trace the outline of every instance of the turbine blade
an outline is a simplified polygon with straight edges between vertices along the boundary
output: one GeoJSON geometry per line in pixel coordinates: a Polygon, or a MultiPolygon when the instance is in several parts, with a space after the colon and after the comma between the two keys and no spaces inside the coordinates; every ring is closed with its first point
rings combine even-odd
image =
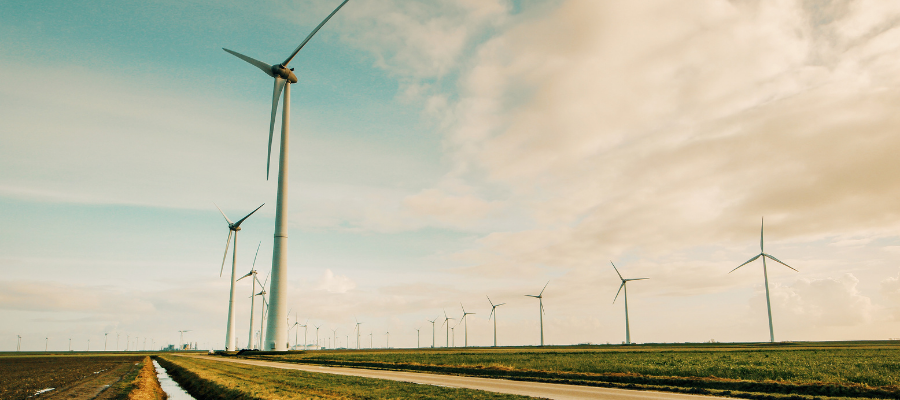
{"type": "Polygon", "coordinates": [[[542,295],[542,294],[546,288],[549,284],[549,280],[548,280],[547,284],[546,283],[544,287],[538,296],[539,297],[543,296],[542,295]]]}
{"type": "Polygon", "coordinates": [[[248,273],[240,278],[236,280],[236,282],[241,280],[247,277],[252,275],[252,272],[251,272],[249,273],[248,273]]]}
{"type": "Polygon", "coordinates": [[[768,254],[763,254],[764,256],[785,266],[795,271],[799,272],[799,271],[774,257],[768,254]]]}
{"type": "Polygon", "coordinates": [[[496,307],[493,307],[488,319],[490,320],[493,316],[494,315],[494,311],[496,307]]]}
{"type": "Polygon", "coordinates": [[[761,230],[760,245],[761,253],[764,253],[763,236],[764,238],[764,218],[761,217],[761,230]]]}
{"type": "Polygon", "coordinates": [[[255,66],[260,69],[268,75],[270,76],[274,76],[271,69],[271,65],[236,52],[223,47],[223,50],[251,64],[255,66]]]}
{"type": "Polygon", "coordinates": [[[498,307],[507,304],[505,303],[502,303],[500,304],[495,305],[498,307]]]}
{"type": "Polygon", "coordinates": [[[257,207],[258,208],[254,210],[243,218],[238,221],[234,224],[236,226],[234,227],[239,227],[241,223],[254,213],[264,206],[265,203],[264,202],[261,206],[257,207]]]}
{"type": "Polygon", "coordinates": [[[625,286],[625,281],[623,280],[622,284],[620,286],[614,299],[613,304],[614,304],[623,287],[625,286]]]}
{"type": "Polygon", "coordinates": [[[538,298],[538,296],[532,295],[526,295],[524,296],[529,297],[538,298]]]}
{"type": "Polygon", "coordinates": [[[291,61],[295,56],[305,45],[320,29],[336,12],[346,4],[348,0],[344,0],[339,6],[320,23],[294,51],[282,64],[285,68],[291,61]]]}
{"type": "Polygon", "coordinates": [[[486,296],[489,301],[489,302],[492,306],[493,307],[494,305],[490,299],[489,296],[486,296]]]}
{"type": "Polygon", "coordinates": [[[742,264],[737,267],[729,272],[729,273],[733,272],[743,266],[753,261],[754,261],[761,256],[762,256],[762,253],[754,257],[742,264]]]}
{"type": "Polygon", "coordinates": [[[650,278],[632,278],[630,279],[625,279],[625,281],[631,281],[642,280],[646,280],[650,278]]]}
{"type": "Polygon", "coordinates": [[[270,120],[270,131],[268,143],[267,164],[267,172],[266,177],[268,181],[269,176],[271,153],[273,133],[276,114],[281,93],[287,81],[279,77],[276,77],[274,83],[271,117],[270,120]]]}
{"type": "Polygon", "coordinates": [[[224,270],[224,264],[227,258],[227,255],[230,244],[231,238],[233,231],[229,229],[229,232],[228,237],[226,243],[226,248],[223,257],[222,265],[220,269],[220,277],[221,277],[224,270]]]}
{"type": "Polygon", "coordinates": [[[214,204],[223,216],[230,226],[232,223],[220,208],[214,203],[214,204]]]}
{"type": "Polygon", "coordinates": [[[261,240],[258,245],[258,249],[257,249],[251,269],[251,274],[255,267],[255,263],[257,258],[259,249],[261,245],[261,240]]]}
{"type": "Polygon", "coordinates": [[[614,269],[619,277],[621,278],[619,279],[624,279],[619,272],[615,266],[612,261],[610,261],[611,265],[615,268],[614,269]]]}

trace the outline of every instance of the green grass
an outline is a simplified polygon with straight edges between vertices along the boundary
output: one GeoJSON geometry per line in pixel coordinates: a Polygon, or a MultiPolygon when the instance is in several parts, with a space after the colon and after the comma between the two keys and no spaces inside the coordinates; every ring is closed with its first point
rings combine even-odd
{"type": "Polygon", "coordinates": [[[265,399],[273,400],[303,398],[310,399],[351,399],[355,398],[376,399],[396,399],[401,398],[434,399],[461,398],[472,399],[526,399],[530,397],[508,395],[465,389],[457,389],[368,378],[312,373],[301,371],[262,367],[184,357],[163,356],[158,358],[174,379],[196,398],[265,399]]]}
{"type": "Polygon", "coordinates": [[[420,370],[444,373],[550,381],[607,386],[647,385],[660,390],[695,388],[762,393],[825,395],[857,397],[900,398],[900,342],[845,342],[841,343],[808,343],[729,345],[715,344],[693,345],[587,346],[532,348],[491,348],[352,351],[316,351],[271,355],[255,355],[251,358],[307,363],[407,370],[420,370]]]}

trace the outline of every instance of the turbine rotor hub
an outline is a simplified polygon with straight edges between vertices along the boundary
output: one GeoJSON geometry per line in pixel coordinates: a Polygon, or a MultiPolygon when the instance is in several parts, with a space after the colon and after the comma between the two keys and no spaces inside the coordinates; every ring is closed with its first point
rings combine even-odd
{"type": "Polygon", "coordinates": [[[294,73],[292,68],[290,69],[280,64],[275,64],[277,65],[272,65],[271,70],[273,75],[280,78],[284,79],[292,83],[297,83],[298,79],[294,73]]]}

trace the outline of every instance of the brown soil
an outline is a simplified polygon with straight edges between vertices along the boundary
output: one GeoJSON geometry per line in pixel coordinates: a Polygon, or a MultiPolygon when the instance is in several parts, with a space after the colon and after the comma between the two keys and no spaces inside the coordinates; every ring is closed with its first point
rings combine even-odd
{"type": "Polygon", "coordinates": [[[40,355],[42,356],[0,357],[0,399],[21,400],[30,398],[39,399],[89,399],[106,397],[104,391],[133,369],[141,360],[142,356],[87,356],[65,355],[40,355]],[[36,395],[39,390],[54,388],[52,390],[36,395]]]}

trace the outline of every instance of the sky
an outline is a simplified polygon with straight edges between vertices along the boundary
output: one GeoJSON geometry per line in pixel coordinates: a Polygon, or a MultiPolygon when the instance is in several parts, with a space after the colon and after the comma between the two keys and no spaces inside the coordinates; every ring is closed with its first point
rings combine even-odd
{"type": "MultiPolygon", "coordinates": [[[[760,260],[728,273],[758,253],[761,218],[765,217],[765,250],[799,272],[768,262],[775,340],[880,340],[900,337],[900,156],[900,3],[879,1],[723,1],[457,0],[453,1],[351,0],[291,62],[300,81],[292,86],[288,271],[290,322],[308,325],[290,332],[301,343],[337,336],[338,345],[355,347],[355,321],[361,321],[362,347],[408,347],[453,344],[492,345],[489,295],[496,304],[499,345],[539,345],[539,306],[533,297],[545,286],[543,327],[546,344],[621,343],[625,338],[624,304],[613,262],[625,278],[648,277],[627,287],[632,342],[768,341],[765,293],[760,260]],[[460,326],[461,305],[473,314],[460,326]],[[444,312],[454,330],[447,338],[444,312]]],[[[243,224],[236,252],[238,277],[255,265],[263,281],[271,266],[276,181],[265,176],[272,79],[220,49],[224,47],[270,63],[281,62],[340,1],[98,1],[89,3],[11,1],[0,3],[0,318],[0,351],[15,350],[20,335],[23,350],[93,349],[151,348],[184,340],[215,348],[224,347],[230,270],[219,276],[228,228],[214,203],[233,220],[266,203],[243,224]]],[[[237,283],[238,344],[248,342],[251,286],[246,280],[237,283]]]]}

